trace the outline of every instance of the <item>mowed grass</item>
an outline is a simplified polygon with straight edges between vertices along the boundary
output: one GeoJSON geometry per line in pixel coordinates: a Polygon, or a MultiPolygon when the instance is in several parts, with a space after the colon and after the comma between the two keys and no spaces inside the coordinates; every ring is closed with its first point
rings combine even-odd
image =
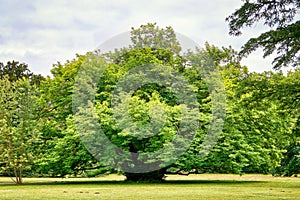
{"type": "Polygon", "coordinates": [[[20,186],[12,184],[9,178],[0,178],[0,199],[20,199],[24,200],[41,199],[62,199],[66,200],[73,199],[130,199],[130,200],[167,199],[173,200],[174,199],[193,199],[197,200],[202,199],[235,199],[300,199],[300,178],[282,178],[263,175],[224,175],[205,174],[201,175],[197,175],[181,176],[171,175],[167,177],[166,182],[162,183],[128,183],[123,181],[125,177],[116,175],[111,175],[103,177],[93,178],[71,178],[67,179],[53,178],[24,178],[24,184],[20,186]]]}

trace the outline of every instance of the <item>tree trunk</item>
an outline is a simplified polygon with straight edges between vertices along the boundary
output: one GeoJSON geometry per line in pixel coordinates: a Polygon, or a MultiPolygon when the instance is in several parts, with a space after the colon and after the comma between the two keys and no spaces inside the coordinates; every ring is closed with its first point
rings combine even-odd
{"type": "MultiPolygon", "coordinates": [[[[143,182],[161,182],[164,180],[165,174],[167,168],[165,168],[158,169],[159,168],[159,163],[152,163],[152,166],[157,166],[153,169],[157,169],[159,170],[151,171],[152,172],[139,173],[138,172],[144,171],[144,169],[149,167],[150,164],[146,164],[139,160],[138,156],[140,155],[135,153],[139,152],[135,149],[139,149],[134,146],[138,143],[138,141],[134,141],[136,142],[132,142],[128,145],[130,145],[131,158],[132,164],[134,164],[136,170],[135,170],[137,173],[131,172],[125,172],[126,180],[126,181],[143,182]]],[[[123,168],[125,169],[131,164],[127,163],[124,163],[124,166],[128,166],[123,168]]]]}
{"type": "Polygon", "coordinates": [[[143,173],[129,173],[127,171],[124,175],[126,176],[126,181],[143,182],[160,182],[164,181],[165,175],[165,169],[162,169],[151,172],[143,173]]]}

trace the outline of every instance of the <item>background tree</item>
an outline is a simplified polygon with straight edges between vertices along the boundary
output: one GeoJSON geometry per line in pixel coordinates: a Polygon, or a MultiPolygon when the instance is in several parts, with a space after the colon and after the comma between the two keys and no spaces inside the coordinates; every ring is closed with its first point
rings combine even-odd
{"type": "MultiPolygon", "coordinates": [[[[227,116],[224,133],[226,134],[230,134],[229,138],[234,137],[232,138],[239,137],[232,141],[224,138],[226,142],[221,142],[217,144],[225,147],[220,149],[230,148],[231,150],[227,151],[230,157],[232,156],[235,161],[234,165],[240,165],[240,173],[272,173],[279,164],[284,149],[289,142],[292,134],[292,130],[290,127],[293,123],[293,116],[281,110],[278,105],[278,100],[271,98],[258,99],[257,94],[263,94],[266,88],[264,83],[268,84],[270,77],[275,77],[280,76],[280,73],[265,72],[260,74],[254,73],[247,73],[242,75],[239,79],[235,79],[236,83],[234,90],[233,98],[229,98],[227,116]],[[249,88],[249,80],[252,80],[256,87],[249,88]],[[238,162],[239,159],[244,159],[244,162],[238,162]],[[239,144],[235,142],[239,140],[239,144]],[[256,101],[251,100],[256,98],[256,101]]],[[[229,159],[228,161],[224,160],[224,163],[228,163],[229,159]]]]}
{"type": "Polygon", "coordinates": [[[57,176],[62,177],[68,175],[77,175],[90,170],[102,168],[101,166],[94,157],[90,154],[82,143],[73,123],[72,100],[72,95],[75,78],[82,63],[87,57],[87,55],[76,55],[76,59],[66,62],[65,64],[57,63],[51,71],[53,76],[48,78],[42,82],[39,88],[41,93],[40,104],[42,108],[41,115],[44,124],[41,127],[42,132],[40,138],[38,155],[39,153],[39,158],[34,161],[34,168],[37,174],[48,176],[57,176]]]}
{"type": "Polygon", "coordinates": [[[39,74],[35,74],[29,70],[28,65],[24,63],[21,63],[17,61],[8,61],[7,64],[2,64],[4,63],[0,62],[0,78],[4,78],[4,76],[8,76],[9,81],[16,81],[21,78],[25,78],[29,80],[30,80],[31,84],[34,84],[39,85],[42,80],[44,80],[44,77],[39,74]]]}
{"type": "Polygon", "coordinates": [[[264,57],[271,55],[275,50],[277,55],[273,62],[275,70],[285,66],[299,66],[300,58],[299,59],[300,41],[300,21],[295,22],[294,19],[299,12],[300,3],[299,0],[281,0],[277,1],[263,0],[244,0],[245,3],[241,7],[228,17],[225,19],[229,22],[230,34],[233,35],[241,35],[241,29],[246,26],[252,26],[256,23],[262,20],[263,24],[275,29],[263,33],[258,37],[249,39],[247,43],[242,48],[240,55],[242,56],[246,56],[255,50],[260,47],[264,49],[264,57]]]}
{"type": "Polygon", "coordinates": [[[176,55],[180,55],[179,54],[181,50],[181,47],[176,37],[176,34],[172,27],[169,26],[164,29],[157,26],[156,23],[149,23],[145,25],[141,25],[139,28],[135,29],[133,26],[131,32],[131,39],[134,48],[145,48],[145,47],[149,48],[162,49],[167,50],[172,52],[176,55]]]}
{"type": "MultiPolygon", "coordinates": [[[[300,58],[299,54],[300,42],[300,22],[294,20],[299,13],[300,4],[299,0],[283,1],[251,1],[247,0],[240,9],[237,10],[225,20],[229,21],[230,30],[230,34],[237,35],[241,35],[241,29],[245,26],[251,26],[257,22],[263,20],[264,25],[277,28],[275,30],[271,30],[260,35],[259,37],[250,39],[242,48],[240,55],[245,56],[260,47],[263,47],[265,57],[271,54],[276,50],[277,56],[273,62],[275,69],[279,69],[284,66],[292,66],[296,68],[294,72],[289,71],[287,77],[285,77],[281,74],[272,75],[259,80],[254,84],[249,78],[243,86],[248,87],[253,87],[254,85],[262,90],[255,93],[252,98],[254,105],[258,100],[261,101],[264,99],[272,99],[278,103],[279,107],[283,111],[284,115],[289,115],[299,120],[299,90],[299,66],[300,58]],[[266,87],[259,87],[263,85],[266,87]]],[[[298,148],[299,148],[297,129],[294,129],[292,137],[293,139],[287,147],[287,153],[283,159],[278,174],[287,174],[289,175],[298,173],[298,168],[296,167],[292,169],[290,163],[291,160],[293,166],[299,166],[299,164],[294,164],[300,160],[294,158],[298,157],[298,148]]]]}
{"type": "MultiPolygon", "coordinates": [[[[207,156],[202,158],[199,157],[199,144],[201,144],[201,137],[195,138],[195,142],[185,156],[174,165],[171,171],[186,173],[235,173],[239,174],[248,173],[271,173],[279,165],[280,159],[285,148],[289,143],[292,132],[290,127],[293,123],[293,118],[288,112],[283,116],[281,111],[278,107],[278,100],[272,98],[261,101],[249,100],[258,96],[264,87],[261,80],[267,83],[269,78],[279,76],[277,73],[267,72],[261,74],[257,73],[250,74],[247,68],[240,65],[239,60],[235,51],[229,48],[218,48],[214,46],[207,45],[203,51],[209,54],[215,61],[222,76],[226,90],[226,117],[222,133],[220,134],[219,139],[215,146],[207,156]],[[257,87],[247,87],[251,79],[257,87]]],[[[208,107],[202,104],[201,109],[206,108],[206,113],[211,112],[208,107]]],[[[193,73],[188,71],[190,77],[193,73]]],[[[193,80],[198,79],[194,76],[193,80]]]]}
{"type": "Polygon", "coordinates": [[[276,175],[291,176],[295,175],[297,177],[300,172],[300,129],[299,131],[300,123],[300,117],[298,117],[298,119],[295,124],[293,131],[293,136],[291,141],[289,145],[287,146],[286,151],[283,156],[281,160],[280,166],[277,167],[275,173],[276,175]]]}
{"type": "Polygon", "coordinates": [[[23,172],[31,170],[31,165],[33,161],[35,144],[39,136],[38,125],[38,108],[37,110],[38,100],[37,91],[35,86],[30,84],[28,79],[23,78],[13,81],[15,82],[10,81],[8,76],[4,76],[0,81],[0,163],[1,169],[5,171],[10,176],[15,177],[14,181],[18,184],[22,183],[23,172]]]}
{"type": "MultiPolygon", "coordinates": [[[[110,168],[105,166],[101,166],[93,156],[88,152],[86,148],[82,143],[81,139],[74,125],[74,122],[71,115],[66,119],[66,128],[62,130],[60,137],[53,135],[50,141],[44,142],[40,144],[44,149],[38,153],[41,155],[39,159],[35,160],[36,173],[47,176],[56,177],[63,177],[67,175],[71,175],[94,176],[101,174],[110,170],[110,168]]],[[[45,140],[45,138],[41,137],[41,141],[45,140]]],[[[46,130],[46,128],[43,129],[46,130]]]]}
{"type": "Polygon", "coordinates": [[[286,175],[293,175],[298,173],[299,169],[299,161],[297,158],[299,154],[298,150],[299,148],[299,137],[297,125],[299,120],[300,97],[299,96],[300,83],[299,68],[297,68],[293,71],[289,71],[286,76],[281,72],[276,73],[266,72],[260,74],[256,73],[252,73],[248,78],[241,82],[239,91],[237,94],[239,98],[244,96],[243,100],[247,105],[248,108],[258,107],[265,102],[268,102],[276,105],[275,108],[274,113],[276,112],[280,118],[276,120],[277,122],[282,120],[283,124],[277,126],[282,127],[285,135],[284,143],[280,144],[282,151],[286,151],[286,153],[282,155],[282,161],[275,174],[286,175]],[[245,94],[251,91],[251,95],[245,95],[245,94]]]}

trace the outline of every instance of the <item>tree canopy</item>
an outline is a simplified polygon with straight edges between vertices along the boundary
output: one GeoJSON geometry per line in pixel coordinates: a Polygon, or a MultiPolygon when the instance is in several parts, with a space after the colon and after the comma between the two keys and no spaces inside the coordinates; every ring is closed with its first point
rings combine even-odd
{"type": "Polygon", "coordinates": [[[15,177],[14,181],[20,185],[22,182],[23,173],[32,169],[32,164],[33,162],[35,145],[39,137],[38,111],[38,97],[36,87],[31,85],[29,81],[25,78],[17,80],[13,82],[9,81],[8,75],[1,79],[0,80],[0,153],[0,166],[5,173],[12,177],[15,177]]]}
{"type": "Polygon", "coordinates": [[[299,0],[282,0],[278,1],[268,0],[245,0],[243,6],[226,18],[229,23],[230,33],[232,35],[239,35],[242,33],[241,29],[246,26],[252,26],[260,21],[262,21],[264,25],[271,27],[272,29],[262,34],[256,38],[249,39],[243,47],[240,53],[241,56],[246,56],[258,48],[263,48],[264,53],[264,57],[271,55],[275,52],[277,56],[273,61],[274,69],[279,69],[282,67],[290,66],[294,67],[299,66],[300,58],[299,52],[300,50],[300,22],[294,19],[298,20],[297,15],[299,14],[300,2],[299,0]]]}
{"type": "Polygon", "coordinates": [[[40,84],[40,83],[44,78],[43,76],[39,74],[35,74],[29,70],[28,65],[24,63],[20,63],[17,61],[9,61],[5,64],[1,62],[0,63],[0,78],[4,78],[4,76],[7,76],[10,82],[11,81],[16,81],[21,78],[25,78],[29,80],[30,80],[31,84],[40,84]]]}
{"type": "Polygon", "coordinates": [[[18,183],[22,183],[22,175],[55,176],[95,176],[105,173],[122,173],[130,180],[137,181],[162,180],[166,173],[188,174],[193,173],[270,173],[290,176],[299,173],[299,67],[285,75],[281,72],[250,73],[246,66],[241,66],[237,51],[233,49],[206,44],[205,47],[183,53],[173,29],[169,27],[162,29],[153,24],[147,24],[137,28],[132,28],[131,35],[132,45],[106,53],[99,51],[89,52],[65,63],[57,63],[51,71],[53,76],[41,79],[38,83],[33,83],[33,74],[28,70],[27,65],[11,62],[1,68],[0,91],[0,173],[5,175],[14,173],[18,183]],[[14,72],[20,69],[21,73],[14,72]]]}

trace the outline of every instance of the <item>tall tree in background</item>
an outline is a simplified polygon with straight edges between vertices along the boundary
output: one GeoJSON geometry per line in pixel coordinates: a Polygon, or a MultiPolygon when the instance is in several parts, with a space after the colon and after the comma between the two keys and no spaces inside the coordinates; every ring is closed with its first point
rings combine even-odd
{"type": "Polygon", "coordinates": [[[89,153],[81,142],[78,134],[74,126],[72,114],[72,92],[75,78],[83,60],[87,58],[86,56],[77,55],[76,59],[66,62],[65,64],[57,63],[51,71],[53,76],[52,78],[48,77],[39,87],[41,94],[42,116],[43,120],[42,131],[40,138],[39,149],[39,158],[35,160],[34,165],[35,171],[39,174],[50,176],[58,176],[62,177],[69,174],[73,174],[76,175],[88,170],[101,167],[100,166],[95,158],[89,153]]]}
{"type": "Polygon", "coordinates": [[[282,161],[278,165],[277,174],[289,176],[300,173],[299,150],[300,146],[299,129],[298,130],[300,114],[299,116],[300,100],[300,69],[297,68],[293,71],[289,71],[286,76],[281,72],[275,73],[271,72],[255,73],[250,74],[247,79],[244,79],[240,84],[238,89],[237,98],[241,98],[243,103],[246,107],[248,109],[258,108],[262,106],[267,102],[269,107],[263,110],[268,111],[272,105],[276,107],[273,111],[273,115],[276,114],[277,118],[269,117],[269,119],[276,120],[277,126],[273,121],[270,127],[274,126],[273,130],[277,129],[276,134],[281,131],[285,135],[281,140],[279,136],[273,137],[279,139],[276,146],[280,145],[282,150],[287,152],[282,155],[282,161]],[[247,95],[248,93],[252,95],[247,95]]]}
{"type": "Polygon", "coordinates": [[[279,163],[282,155],[282,151],[289,142],[291,131],[288,127],[291,118],[287,112],[285,116],[281,115],[281,110],[277,108],[278,100],[271,98],[256,102],[254,107],[252,100],[247,99],[255,99],[258,94],[265,88],[263,84],[271,77],[275,77],[280,75],[270,72],[256,74],[249,73],[247,67],[242,67],[238,61],[237,54],[234,50],[224,48],[220,49],[216,47],[208,45],[205,50],[216,60],[219,61],[218,66],[223,79],[226,90],[226,117],[222,133],[220,134],[218,142],[208,155],[201,159],[198,155],[194,153],[199,143],[196,143],[195,148],[188,154],[184,156],[189,158],[178,163],[179,166],[187,171],[194,171],[198,173],[235,173],[239,174],[248,173],[270,173],[279,163]],[[248,80],[252,80],[256,87],[251,87],[248,80]],[[183,162],[188,164],[182,165],[183,162]]]}
{"type": "Polygon", "coordinates": [[[38,138],[39,132],[37,129],[38,125],[38,108],[37,110],[38,100],[36,85],[31,85],[29,79],[22,78],[15,81],[10,81],[8,76],[6,76],[0,80],[0,166],[3,171],[10,176],[18,184],[22,183],[23,172],[31,169],[31,165],[33,161],[35,144],[38,138]]]}
{"type": "Polygon", "coordinates": [[[11,176],[16,183],[21,184],[22,180],[23,174],[32,170],[33,157],[35,156],[39,134],[38,126],[40,117],[39,96],[38,87],[44,78],[39,74],[35,74],[30,71],[27,64],[16,61],[10,61],[4,64],[0,61],[0,161],[1,173],[11,176]]]}
{"type": "MultiPolygon", "coordinates": [[[[240,55],[246,56],[255,50],[260,47],[264,49],[264,57],[271,55],[275,50],[278,56],[273,60],[274,69],[279,69],[286,66],[296,67],[295,72],[289,72],[286,77],[279,74],[266,76],[254,81],[251,77],[243,83],[243,87],[251,88],[259,88],[259,90],[252,95],[251,103],[260,102],[267,100],[278,101],[279,109],[281,109],[284,115],[289,115],[299,122],[299,100],[300,88],[299,69],[300,57],[299,53],[300,49],[300,21],[294,20],[299,12],[300,4],[300,0],[282,0],[278,1],[260,0],[246,0],[242,7],[236,11],[226,19],[229,23],[230,29],[230,34],[235,35],[240,35],[243,27],[248,26],[252,26],[257,22],[262,20],[264,24],[274,29],[261,34],[259,37],[249,39],[247,43],[243,46],[240,55]]],[[[292,137],[293,141],[287,147],[287,152],[282,160],[281,166],[278,173],[285,175],[291,175],[299,173],[299,142],[298,129],[294,128],[292,137]]]]}
{"type": "Polygon", "coordinates": [[[242,0],[245,2],[241,7],[228,17],[226,19],[229,23],[230,31],[229,33],[236,36],[242,34],[241,29],[246,26],[250,27],[262,20],[264,24],[274,29],[261,34],[259,37],[249,39],[247,43],[242,48],[240,55],[242,56],[246,56],[258,48],[263,48],[265,57],[270,55],[276,51],[277,57],[273,60],[274,69],[279,69],[284,66],[299,66],[300,59],[299,55],[300,47],[300,21],[295,21],[294,19],[298,13],[299,15],[300,1],[298,0],[242,0]]]}
{"type": "Polygon", "coordinates": [[[31,84],[34,84],[39,85],[42,80],[44,80],[44,78],[43,76],[39,74],[35,74],[29,70],[28,66],[27,64],[18,62],[13,60],[14,61],[9,61],[5,64],[1,62],[0,63],[0,76],[1,80],[3,77],[7,75],[8,76],[8,80],[13,82],[16,81],[21,78],[25,78],[29,80],[31,84]]]}
{"type": "Polygon", "coordinates": [[[162,49],[170,51],[176,55],[180,55],[179,54],[181,50],[181,47],[176,37],[176,36],[175,32],[172,27],[169,26],[164,29],[157,26],[156,27],[156,23],[149,23],[145,25],[141,25],[139,28],[135,29],[133,26],[131,32],[131,40],[135,48],[145,48],[145,47],[158,49],[162,49]]]}

